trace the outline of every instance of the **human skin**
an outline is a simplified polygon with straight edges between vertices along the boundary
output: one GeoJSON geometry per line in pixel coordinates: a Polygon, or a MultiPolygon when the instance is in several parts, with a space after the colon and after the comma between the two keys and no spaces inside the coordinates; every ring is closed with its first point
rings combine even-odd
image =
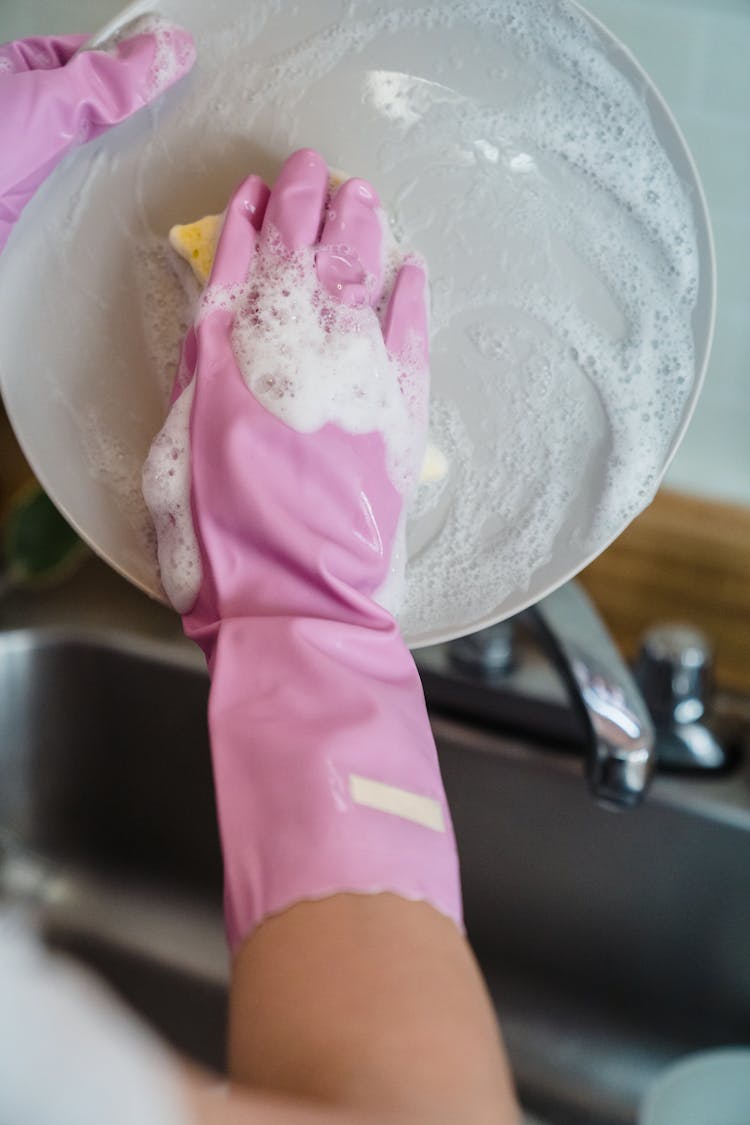
{"type": "Polygon", "coordinates": [[[229,1040],[230,1097],[217,1098],[195,1074],[189,1083],[196,1120],[213,1125],[238,1125],[245,1121],[266,1125],[315,1125],[319,1122],[365,1125],[408,1122],[435,1125],[516,1125],[520,1116],[494,1011],[470,946],[453,922],[425,902],[411,902],[393,894],[338,894],[319,901],[301,902],[264,922],[240,948],[233,964],[229,1040]]]}

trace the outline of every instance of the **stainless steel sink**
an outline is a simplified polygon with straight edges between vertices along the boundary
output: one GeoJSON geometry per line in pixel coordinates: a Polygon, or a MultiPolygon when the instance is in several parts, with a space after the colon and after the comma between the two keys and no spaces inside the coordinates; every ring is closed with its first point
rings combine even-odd
{"type": "Polygon", "coordinates": [[[88,961],[173,1042],[209,1065],[223,1067],[227,964],[221,917],[221,861],[214,810],[206,721],[208,683],[199,654],[178,646],[99,631],[84,632],[60,628],[0,633],[0,891],[35,910],[49,943],[88,961]]]}
{"type": "MultiPolygon", "coordinates": [[[[734,772],[712,780],[657,778],[643,808],[618,815],[596,807],[584,789],[576,756],[485,727],[436,715],[432,716],[461,853],[468,929],[497,1004],[524,1104],[557,1125],[632,1123],[643,1088],[660,1067],[683,1052],[714,1044],[750,1040],[750,771],[745,761],[734,772]]],[[[221,866],[213,804],[205,718],[208,683],[199,653],[176,639],[160,639],[101,627],[85,629],[63,625],[0,631],[0,878],[5,896],[23,900],[36,914],[50,944],[77,954],[103,973],[123,995],[176,1045],[211,1066],[223,1065],[227,967],[221,920],[221,866]]]]}

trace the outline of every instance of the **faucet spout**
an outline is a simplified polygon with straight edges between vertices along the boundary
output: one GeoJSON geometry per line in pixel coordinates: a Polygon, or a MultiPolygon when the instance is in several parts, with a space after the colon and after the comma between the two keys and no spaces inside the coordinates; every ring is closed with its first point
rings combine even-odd
{"type": "Polygon", "coordinates": [[[581,715],[589,734],[586,774],[590,788],[601,803],[614,808],[628,808],[637,805],[645,796],[655,765],[655,735],[650,716],[640,693],[625,663],[588,598],[579,585],[572,580],[524,612],[523,617],[555,664],[568,689],[572,705],[581,715]]]}

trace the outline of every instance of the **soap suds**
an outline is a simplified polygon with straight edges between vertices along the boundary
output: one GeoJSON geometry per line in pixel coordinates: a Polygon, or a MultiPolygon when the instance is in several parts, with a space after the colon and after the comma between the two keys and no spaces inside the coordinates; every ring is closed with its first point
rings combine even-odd
{"type": "Polygon", "coordinates": [[[103,484],[116,504],[122,519],[130,528],[140,549],[155,557],[156,541],[152,520],[144,506],[141,479],[141,468],[128,445],[112,437],[112,425],[104,426],[93,405],[79,415],[78,420],[82,446],[87,468],[91,476],[103,484]]]}
{"type": "Polygon", "coordinates": [[[331,422],[352,433],[380,432],[385,436],[389,477],[401,495],[407,495],[418,476],[425,442],[414,438],[424,399],[422,373],[412,363],[391,360],[386,351],[379,322],[371,307],[349,308],[325,293],[317,279],[314,250],[308,247],[289,254],[277,233],[264,228],[264,246],[257,251],[248,283],[228,288],[209,286],[202,294],[197,321],[218,307],[235,311],[232,347],[248,388],[265,407],[295,429],[310,433],[331,422]]]}
{"type": "Polygon", "coordinates": [[[201,289],[190,267],[176,257],[165,238],[157,235],[146,235],[139,240],[134,272],[138,279],[138,291],[142,331],[146,350],[165,408],[169,402],[182,342],[194,318],[200,298],[201,289]]]}
{"type": "Polygon", "coordinates": [[[143,473],[143,494],[153,520],[158,544],[158,555],[161,579],[169,601],[179,613],[185,614],[192,608],[202,582],[202,564],[191,511],[189,426],[195,386],[194,377],[173,404],[162,429],[153,442],[143,473]]]}

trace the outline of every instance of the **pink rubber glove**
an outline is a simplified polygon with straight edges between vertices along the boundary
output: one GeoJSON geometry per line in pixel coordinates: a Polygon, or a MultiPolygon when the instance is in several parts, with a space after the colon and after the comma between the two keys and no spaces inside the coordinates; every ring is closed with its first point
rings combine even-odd
{"type": "Polygon", "coordinates": [[[29,199],[70,148],[98,136],[142,107],[191,69],[196,54],[191,35],[175,26],[160,25],[155,32],[137,33],[105,51],[77,51],[87,37],[35,38],[0,45],[0,252],[29,199]]]}
{"type": "MultiPolygon", "coordinates": [[[[298,901],[344,892],[393,892],[413,900],[427,900],[462,927],[460,884],[454,837],[419,677],[393,617],[372,599],[387,577],[403,502],[387,472],[385,444],[381,433],[351,433],[330,422],[314,432],[299,432],[268,411],[249,390],[232,347],[232,287],[254,277],[261,258],[317,245],[317,274],[324,289],[382,333],[389,354],[421,367],[420,440],[426,428],[427,332],[424,272],[415,263],[401,266],[379,325],[376,311],[383,283],[380,218],[376,193],[361,179],[346,182],[325,211],[329,172],[319,154],[303,149],[287,161],[271,194],[257,177],[248,178],[230,201],[201,315],[186,341],[178,381],[178,394],[195,373],[190,424],[192,518],[200,550],[202,580],[196,602],[184,618],[184,629],[205,651],[212,679],[209,716],[217,804],[225,867],[225,916],[232,950],[265,917],[298,901]],[[225,304],[209,295],[225,291],[225,304]]],[[[147,463],[144,489],[159,534],[162,574],[168,565],[169,503],[147,463]]]]}

